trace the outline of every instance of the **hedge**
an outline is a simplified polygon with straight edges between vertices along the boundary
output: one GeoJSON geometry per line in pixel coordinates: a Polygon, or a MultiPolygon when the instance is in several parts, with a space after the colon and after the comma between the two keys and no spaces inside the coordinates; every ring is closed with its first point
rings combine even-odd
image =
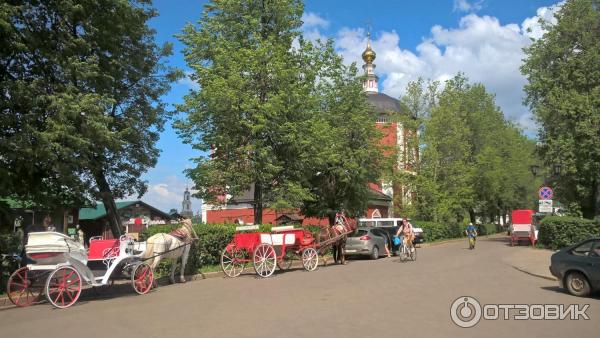
{"type": "Polygon", "coordinates": [[[478,229],[479,235],[483,236],[484,235],[489,235],[504,231],[500,228],[500,225],[494,224],[481,224],[483,225],[478,225],[478,229]]]}
{"type": "Polygon", "coordinates": [[[540,224],[539,239],[540,243],[549,248],[554,250],[571,245],[593,236],[600,236],[600,219],[592,220],[574,217],[560,216],[548,216],[543,218],[540,224]]]}
{"type": "MultiPolygon", "coordinates": [[[[195,274],[201,266],[220,264],[220,256],[223,249],[231,240],[235,231],[235,224],[195,224],[194,229],[200,239],[192,245],[186,268],[186,274],[195,274]]],[[[156,233],[167,233],[182,226],[176,223],[175,225],[164,225],[152,226],[142,232],[140,240],[144,241],[156,233]]],[[[168,261],[164,261],[157,268],[156,272],[160,275],[165,275],[170,269],[172,262],[168,261]]]]}
{"type": "MultiPolygon", "coordinates": [[[[0,233],[0,254],[18,253],[19,240],[18,237],[13,234],[4,233],[0,233]]],[[[4,293],[9,276],[19,267],[9,260],[0,260],[0,293],[4,293]]]]}
{"type": "Polygon", "coordinates": [[[423,235],[426,241],[429,242],[439,240],[461,237],[463,230],[462,228],[455,224],[440,223],[425,221],[414,221],[412,226],[423,229],[423,235]]]}

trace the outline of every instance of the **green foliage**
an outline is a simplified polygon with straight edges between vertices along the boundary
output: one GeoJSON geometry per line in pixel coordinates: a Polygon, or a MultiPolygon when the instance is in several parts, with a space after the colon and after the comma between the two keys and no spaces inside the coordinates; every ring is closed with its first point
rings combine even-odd
{"type": "Polygon", "coordinates": [[[571,245],[593,236],[600,236],[600,221],[596,220],[590,220],[581,218],[571,217],[547,216],[540,222],[539,241],[545,246],[555,250],[571,245]]]}
{"type": "Polygon", "coordinates": [[[17,236],[13,234],[5,233],[0,233],[0,253],[4,254],[13,253],[18,251],[19,244],[19,240],[17,236]]]}
{"type": "Polygon", "coordinates": [[[464,75],[460,74],[447,81],[441,92],[435,82],[425,83],[421,80],[411,83],[406,95],[400,99],[417,118],[414,122],[402,121],[407,127],[421,130],[420,138],[416,139],[422,155],[409,164],[418,170],[416,175],[399,172],[394,177],[395,182],[417,192],[417,200],[415,206],[399,212],[438,222],[461,223],[468,214],[473,222],[476,214],[483,216],[495,216],[516,208],[529,207],[535,188],[534,180],[529,171],[529,165],[534,163],[534,143],[526,138],[519,129],[505,120],[502,113],[495,104],[493,95],[488,94],[482,84],[470,84],[464,75]]]}
{"type": "MultiPolygon", "coordinates": [[[[221,252],[231,240],[235,231],[235,224],[195,224],[194,229],[198,235],[199,240],[194,242],[191,248],[186,268],[186,274],[195,274],[201,266],[220,264],[220,260],[221,252]]],[[[175,225],[164,225],[152,226],[142,232],[140,240],[144,241],[153,235],[159,233],[168,233],[182,226],[175,223],[175,225]]],[[[168,275],[173,261],[161,261],[161,263],[155,272],[159,275],[168,275]]]]}
{"type": "Polygon", "coordinates": [[[478,228],[478,234],[482,236],[487,235],[489,235],[501,232],[502,230],[498,224],[494,224],[486,223],[487,224],[482,224],[477,226],[478,228]]]}
{"type": "Polygon", "coordinates": [[[557,23],[553,25],[545,23],[546,34],[524,50],[527,57],[520,71],[528,78],[529,83],[525,86],[526,102],[531,108],[539,125],[540,153],[547,167],[551,168],[556,164],[562,164],[561,174],[553,178],[552,184],[556,187],[558,199],[572,211],[581,210],[584,217],[591,218],[600,214],[600,131],[600,3],[596,0],[568,0],[562,5],[561,9],[556,15],[557,23]]]}
{"type": "Polygon", "coordinates": [[[457,224],[445,223],[432,222],[426,221],[415,221],[413,223],[414,227],[418,227],[423,229],[423,235],[426,241],[431,242],[439,240],[455,238],[461,237],[463,231],[462,227],[457,224]]]}
{"type": "Polygon", "coordinates": [[[266,206],[277,209],[303,208],[307,216],[330,216],[343,209],[351,215],[364,212],[368,198],[367,182],[374,182],[379,173],[378,164],[377,135],[355,65],[346,66],[335,52],[332,41],[312,43],[305,41],[300,33],[303,4],[299,1],[214,1],[205,6],[199,26],[187,25],[179,39],[187,46],[184,51],[186,62],[194,71],[192,78],[198,82],[202,90],[190,93],[178,108],[187,115],[174,124],[183,140],[198,149],[212,152],[194,160],[197,166],[186,172],[200,190],[197,196],[212,204],[224,203],[220,197],[228,194],[235,196],[253,187],[255,223],[261,223],[262,209],[266,206]]]}
{"type": "Polygon", "coordinates": [[[62,204],[102,199],[106,206],[116,198],[137,194],[142,195],[146,190],[146,184],[140,177],[149,168],[155,165],[160,151],[155,146],[167,117],[165,106],[161,98],[170,88],[169,84],[179,76],[179,72],[164,65],[160,60],[171,54],[171,45],[157,46],[154,40],[155,33],[146,23],[157,15],[148,1],[83,0],[62,2],[29,1],[4,3],[0,8],[0,25],[2,29],[3,44],[0,50],[0,87],[4,89],[0,101],[0,175],[5,178],[0,182],[1,196],[14,196],[50,207],[62,204]]]}

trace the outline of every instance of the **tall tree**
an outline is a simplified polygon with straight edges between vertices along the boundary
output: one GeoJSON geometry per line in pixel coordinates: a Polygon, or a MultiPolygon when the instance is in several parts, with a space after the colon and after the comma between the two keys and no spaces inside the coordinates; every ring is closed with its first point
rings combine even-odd
{"type": "Polygon", "coordinates": [[[531,108],[539,124],[539,138],[542,144],[540,151],[547,166],[562,165],[562,170],[556,182],[559,199],[573,207],[580,208],[586,218],[600,215],[600,133],[600,2],[596,0],[567,0],[556,15],[556,25],[545,24],[546,33],[525,50],[527,57],[521,69],[522,73],[528,78],[529,82],[525,87],[526,102],[531,108]]]}
{"type": "MultiPolygon", "coordinates": [[[[417,192],[417,210],[421,217],[441,221],[460,221],[467,213],[473,223],[476,215],[484,216],[493,219],[514,207],[529,207],[533,193],[534,184],[528,168],[535,160],[532,155],[534,143],[522,135],[521,131],[505,120],[502,113],[495,104],[493,95],[487,93],[484,86],[480,84],[470,84],[465,76],[460,74],[447,82],[442,92],[434,92],[429,116],[422,118],[423,134],[420,147],[422,151],[419,174],[413,179],[417,192]]],[[[414,90],[406,95],[419,98],[418,92],[414,90]]]]}
{"type": "Polygon", "coordinates": [[[0,142],[0,162],[10,181],[4,183],[8,189],[2,192],[47,203],[47,198],[63,194],[81,200],[102,200],[107,210],[109,220],[114,236],[120,233],[120,220],[117,214],[114,199],[134,194],[142,195],[146,189],[145,182],[140,179],[141,174],[156,163],[159,152],[155,145],[167,117],[167,112],[160,98],[169,88],[169,83],[179,76],[179,72],[164,66],[160,58],[171,54],[171,45],[158,47],[154,41],[155,32],[146,24],[157,13],[151,8],[150,1],[86,0],[74,2],[17,1],[2,5],[0,16],[8,42],[0,51],[0,79],[4,93],[1,98],[0,120],[3,126],[0,142]]]}
{"type": "Polygon", "coordinates": [[[186,46],[185,59],[194,72],[192,76],[199,84],[201,89],[186,96],[185,102],[179,109],[187,113],[187,117],[175,124],[184,141],[205,152],[211,152],[211,156],[196,158],[197,167],[187,172],[200,190],[199,195],[209,203],[224,203],[223,196],[235,195],[254,187],[254,221],[261,224],[264,207],[278,201],[301,201],[303,196],[308,196],[308,191],[297,184],[299,169],[302,165],[303,130],[299,128],[306,121],[303,101],[310,95],[310,89],[302,78],[301,62],[292,48],[292,43],[299,35],[303,5],[300,0],[224,0],[207,3],[198,26],[187,25],[180,39],[186,46]]]}
{"type": "Polygon", "coordinates": [[[327,44],[317,44],[313,48],[312,44],[302,45],[301,53],[307,60],[312,60],[314,78],[312,98],[306,106],[310,113],[310,128],[307,129],[311,146],[307,148],[307,176],[311,195],[304,203],[302,211],[305,215],[327,218],[332,225],[336,213],[342,211],[353,217],[363,215],[371,198],[369,184],[379,180],[385,160],[382,156],[382,149],[379,145],[381,134],[375,127],[374,121],[376,117],[369,106],[362,85],[364,80],[362,76],[358,76],[355,64],[348,66],[344,65],[342,58],[335,53],[331,39],[327,44]]]}

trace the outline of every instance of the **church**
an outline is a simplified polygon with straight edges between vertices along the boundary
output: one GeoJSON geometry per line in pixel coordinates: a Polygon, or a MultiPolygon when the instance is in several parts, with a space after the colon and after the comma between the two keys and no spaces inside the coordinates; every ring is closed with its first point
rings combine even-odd
{"type": "MultiPolygon", "coordinates": [[[[407,161],[407,152],[410,147],[408,140],[415,135],[414,131],[407,129],[399,122],[391,118],[391,114],[408,114],[398,99],[393,98],[379,91],[378,77],[375,73],[375,64],[376,52],[372,49],[369,35],[366,48],[362,54],[365,79],[363,85],[369,103],[377,117],[374,122],[376,126],[383,134],[380,144],[397,149],[397,161],[396,170],[401,170],[412,174],[416,174],[407,161]]],[[[388,182],[369,183],[370,195],[367,209],[362,217],[371,218],[402,217],[397,213],[402,210],[402,205],[410,204],[415,194],[405,187],[394,185],[388,182]]],[[[226,223],[241,222],[248,224],[254,224],[253,198],[254,194],[253,187],[239,196],[231,196],[225,205],[216,206],[209,204],[202,204],[202,220],[207,223],[226,223]]],[[[291,222],[305,225],[327,224],[329,220],[305,217],[296,213],[277,213],[276,210],[264,208],[262,220],[266,224],[283,224],[291,222]]],[[[413,154],[418,157],[418,151],[413,148],[413,154]]]]}

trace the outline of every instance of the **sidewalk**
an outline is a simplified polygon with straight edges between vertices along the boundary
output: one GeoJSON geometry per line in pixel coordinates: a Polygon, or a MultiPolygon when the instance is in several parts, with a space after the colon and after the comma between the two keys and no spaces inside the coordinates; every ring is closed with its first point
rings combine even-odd
{"type": "Polygon", "coordinates": [[[550,258],[554,251],[543,249],[535,249],[530,246],[514,247],[510,249],[516,252],[506,255],[503,259],[507,264],[520,271],[536,277],[543,278],[549,280],[556,281],[556,278],[549,272],[550,258]]]}

